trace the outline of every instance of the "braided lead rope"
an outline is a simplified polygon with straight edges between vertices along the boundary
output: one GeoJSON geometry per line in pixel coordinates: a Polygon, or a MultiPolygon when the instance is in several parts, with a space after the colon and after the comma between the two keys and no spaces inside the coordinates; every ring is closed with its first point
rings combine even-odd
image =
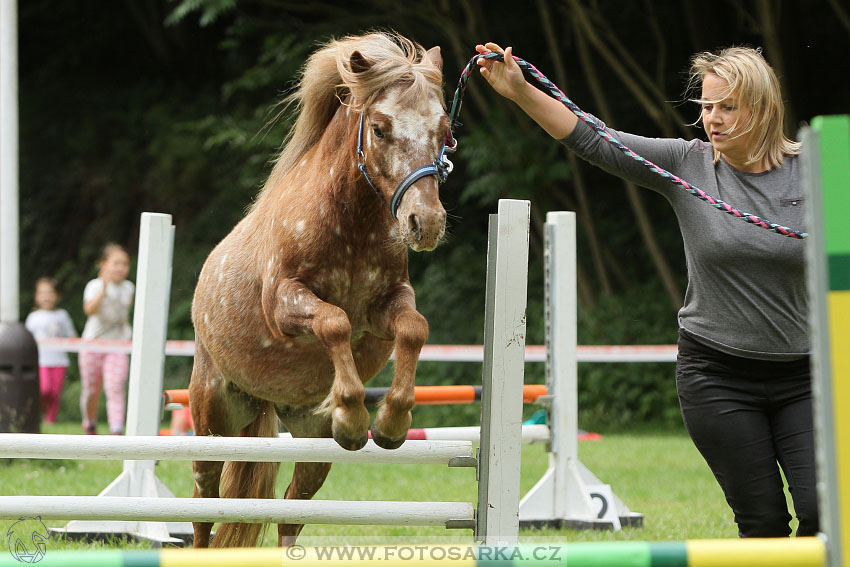
{"type": "MultiPolygon", "coordinates": [[[[553,83],[530,63],[518,57],[512,56],[519,66],[538,81],[546,90],[549,95],[561,102],[579,118],[590,126],[597,134],[631,158],[672,183],[681,187],[694,196],[706,202],[720,211],[736,216],[742,220],[784,236],[799,239],[807,238],[808,234],[777,224],[753,214],[742,212],[723,201],[715,198],[634,152],[617,139],[591,116],[586,114],[553,83]]],[[[456,146],[454,131],[460,124],[457,120],[466,86],[470,75],[478,60],[482,58],[504,62],[504,54],[490,52],[473,57],[462,72],[453,100],[450,113],[450,145],[453,150],[456,146]]]]}

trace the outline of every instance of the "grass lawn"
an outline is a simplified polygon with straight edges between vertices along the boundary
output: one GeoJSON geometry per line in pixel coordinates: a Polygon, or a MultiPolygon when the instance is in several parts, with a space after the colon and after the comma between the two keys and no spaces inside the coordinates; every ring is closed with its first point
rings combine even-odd
{"type": "MultiPolygon", "coordinates": [[[[580,443],[580,460],[617,494],[632,511],[645,514],[644,526],[617,531],[521,530],[522,541],[593,541],[648,540],[652,541],[737,537],[737,530],[722,494],[706,465],[683,431],[607,434],[601,441],[580,443]]],[[[351,500],[477,501],[477,492],[473,469],[455,469],[434,465],[335,464],[317,498],[351,500]]],[[[120,473],[123,463],[107,461],[74,461],[5,460],[0,463],[0,475],[3,479],[3,495],[95,495],[120,473]]],[[[306,545],[320,545],[416,542],[439,543],[471,543],[471,530],[449,531],[442,528],[416,527],[307,525],[298,543],[306,545]]],[[[163,461],[157,467],[157,475],[179,498],[192,496],[191,462],[163,461]]],[[[521,492],[525,495],[547,468],[548,457],[542,444],[523,447],[521,492]]],[[[50,539],[48,549],[86,549],[106,547],[145,547],[129,543],[85,544],[50,539]]],[[[283,464],[278,481],[278,494],[283,494],[291,474],[291,464],[283,464]]],[[[45,433],[77,433],[78,423],[44,427],[45,433]]],[[[276,528],[266,532],[264,545],[276,545],[276,528]]],[[[5,532],[13,522],[0,520],[0,528],[5,532]]],[[[63,526],[63,521],[48,521],[50,527],[63,526]]]]}

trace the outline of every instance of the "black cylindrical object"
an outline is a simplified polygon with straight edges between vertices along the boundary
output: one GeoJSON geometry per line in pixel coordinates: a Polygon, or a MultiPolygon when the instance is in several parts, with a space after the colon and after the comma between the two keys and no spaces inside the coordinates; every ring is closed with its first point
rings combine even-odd
{"type": "Polygon", "coordinates": [[[21,322],[0,322],[0,433],[40,433],[41,417],[37,342],[21,322]]]}

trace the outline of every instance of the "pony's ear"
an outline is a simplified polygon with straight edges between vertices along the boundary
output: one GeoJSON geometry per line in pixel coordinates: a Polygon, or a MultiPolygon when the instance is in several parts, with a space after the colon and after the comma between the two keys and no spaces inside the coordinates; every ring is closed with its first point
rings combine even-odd
{"type": "Polygon", "coordinates": [[[352,72],[358,74],[364,72],[368,70],[372,67],[372,63],[367,60],[359,51],[355,51],[351,54],[350,61],[350,65],[352,72]]]}
{"type": "Polygon", "coordinates": [[[429,62],[435,67],[440,70],[442,70],[442,60],[441,51],[439,46],[435,46],[428,50],[425,55],[424,60],[429,62]]]}

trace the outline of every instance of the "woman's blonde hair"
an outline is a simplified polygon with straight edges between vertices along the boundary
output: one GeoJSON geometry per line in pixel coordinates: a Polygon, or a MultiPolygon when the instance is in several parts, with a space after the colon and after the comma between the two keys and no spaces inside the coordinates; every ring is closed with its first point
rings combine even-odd
{"type": "MultiPolygon", "coordinates": [[[[731,126],[739,136],[753,131],[753,142],[747,163],[759,162],[764,159],[770,169],[781,166],[785,155],[798,155],[801,143],[793,141],[785,136],[783,130],[784,105],[779,82],[773,70],[761,54],[761,50],[745,47],[729,47],[716,52],[701,52],[692,57],[688,84],[689,90],[700,88],[706,74],[713,74],[726,81],[728,86],[719,100],[690,99],[701,105],[718,103],[728,97],[736,97],[738,107],[749,109],[752,113],[745,123],[731,126]]],[[[714,149],[714,162],[719,161],[720,153],[714,149]]]]}

